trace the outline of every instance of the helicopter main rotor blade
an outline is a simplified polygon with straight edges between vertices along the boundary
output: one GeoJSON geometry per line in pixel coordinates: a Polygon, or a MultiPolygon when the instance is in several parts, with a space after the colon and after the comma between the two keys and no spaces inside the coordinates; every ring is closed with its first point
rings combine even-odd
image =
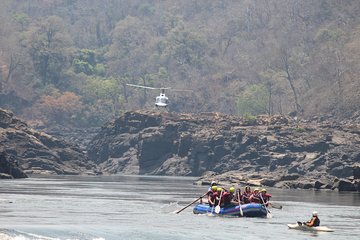
{"type": "Polygon", "coordinates": [[[193,90],[183,89],[171,89],[171,91],[178,91],[189,92],[193,92],[193,90]]]}
{"type": "Polygon", "coordinates": [[[146,86],[140,85],[130,84],[126,84],[126,85],[134,87],[142,88],[154,90],[159,89],[161,88],[157,88],[146,86]]]}

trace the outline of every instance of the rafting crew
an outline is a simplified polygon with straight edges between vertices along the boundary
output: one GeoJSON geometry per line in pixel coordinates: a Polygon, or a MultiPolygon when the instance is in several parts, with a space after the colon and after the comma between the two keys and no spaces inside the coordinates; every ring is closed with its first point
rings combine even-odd
{"type": "MultiPolygon", "coordinates": [[[[252,203],[256,203],[263,204],[266,206],[270,206],[270,202],[271,195],[267,193],[266,189],[255,188],[253,193],[248,185],[247,185],[242,193],[240,188],[236,189],[233,186],[229,188],[229,190],[217,186],[215,181],[212,181],[207,193],[206,194],[207,198],[207,202],[211,207],[219,205],[219,201],[221,207],[227,207],[233,205],[252,203]]],[[[199,203],[203,203],[202,197],[199,203]]]]}

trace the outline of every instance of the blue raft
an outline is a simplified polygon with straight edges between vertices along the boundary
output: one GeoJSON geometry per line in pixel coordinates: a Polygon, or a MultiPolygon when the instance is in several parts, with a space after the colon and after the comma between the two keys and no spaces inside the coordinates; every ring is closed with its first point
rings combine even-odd
{"type": "MultiPolygon", "coordinates": [[[[201,214],[212,213],[216,215],[225,216],[240,216],[240,212],[239,205],[226,207],[227,208],[221,208],[219,214],[215,214],[214,208],[211,207],[207,204],[198,204],[194,207],[193,212],[195,214],[201,214]]],[[[267,211],[264,205],[256,203],[251,203],[247,204],[242,204],[241,207],[243,214],[244,217],[266,217],[267,215],[267,211]]]]}

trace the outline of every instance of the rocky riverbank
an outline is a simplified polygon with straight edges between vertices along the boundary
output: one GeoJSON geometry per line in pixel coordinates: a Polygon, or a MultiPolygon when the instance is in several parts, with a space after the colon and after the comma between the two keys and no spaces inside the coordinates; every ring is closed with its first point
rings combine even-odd
{"type": "Polygon", "coordinates": [[[352,121],[341,123],[328,121],[321,119],[297,122],[293,119],[282,116],[237,117],[213,113],[205,113],[196,115],[137,111],[139,112],[127,112],[113,121],[106,124],[88,146],[88,156],[99,165],[102,170],[110,174],[116,173],[191,176],[200,176],[199,184],[215,179],[225,183],[237,183],[285,188],[318,189],[329,189],[343,191],[360,191],[360,126],[358,122],[352,121]]]}
{"type": "Polygon", "coordinates": [[[28,174],[97,174],[97,168],[95,164],[89,160],[84,152],[76,145],[56,138],[42,132],[37,131],[31,128],[24,122],[17,118],[9,111],[0,109],[0,170],[4,177],[24,177],[28,174]],[[17,174],[10,174],[15,172],[17,174]]]}

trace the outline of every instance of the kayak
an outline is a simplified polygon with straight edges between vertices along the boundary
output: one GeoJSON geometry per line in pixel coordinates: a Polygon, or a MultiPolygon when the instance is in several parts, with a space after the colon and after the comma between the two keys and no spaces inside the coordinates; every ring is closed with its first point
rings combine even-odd
{"type": "Polygon", "coordinates": [[[299,225],[296,223],[294,224],[287,224],[288,228],[290,229],[294,229],[306,231],[310,231],[323,232],[334,232],[334,230],[329,228],[325,226],[311,227],[309,227],[305,225],[299,225]]]}
{"type": "MultiPolygon", "coordinates": [[[[195,214],[202,214],[213,213],[214,215],[227,216],[241,216],[240,213],[240,206],[238,205],[231,206],[224,208],[220,208],[220,212],[217,214],[214,209],[215,208],[211,207],[207,204],[201,203],[203,204],[198,204],[194,207],[193,212],[195,214]]],[[[251,203],[247,204],[242,204],[241,207],[243,214],[244,217],[266,217],[267,215],[267,211],[264,205],[256,203],[251,203]]]]}

